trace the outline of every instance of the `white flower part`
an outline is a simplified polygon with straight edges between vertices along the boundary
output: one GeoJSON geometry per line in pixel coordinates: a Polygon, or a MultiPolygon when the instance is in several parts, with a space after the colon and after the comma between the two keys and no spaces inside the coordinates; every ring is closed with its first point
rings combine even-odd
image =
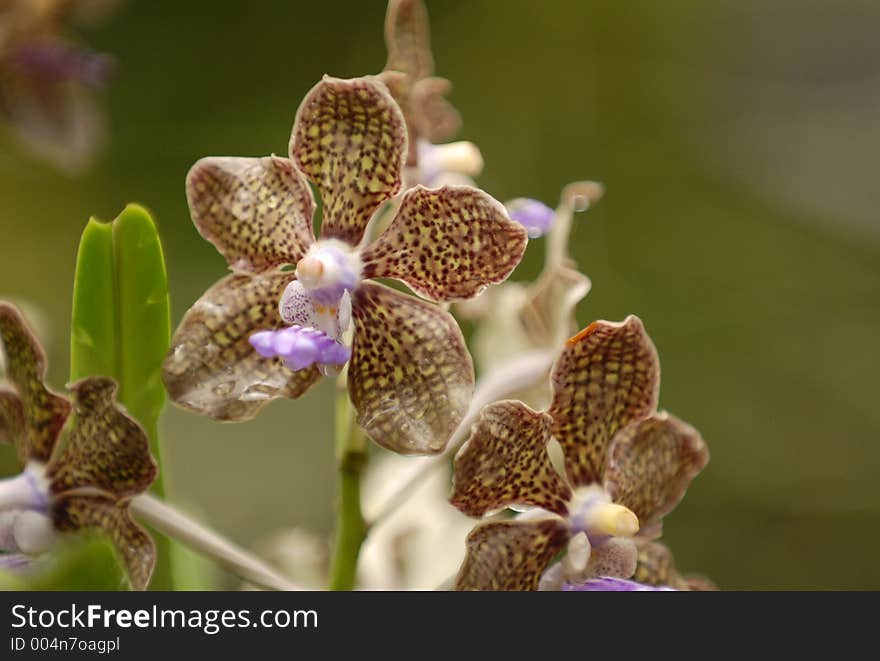
{"type": "MultiPolygon", "coordinates": [[[[424,477],[404,503],[372,527],[362,549],[359,565],[359,584],[365,590],[434,590],[455,576],[465,557],[466,538],[473,527],[473,520],[448,504],[448,497],[450,476],[446,470],[437,470],[424,477]]],[[[401,474],[407,474],[424,459],[389,454],[378,461],[371,461],[364,482],[364,510],[368,519],[387,502],[401,474]]]]}
{"type": "Polygon", "coordinates": [[[295,280],[287,286],[279,304],[279,312],[285,323],[320,330],[337,341],[342,342],[344,334],[351,324],[351,300],[348,292],[344,291],[335,305],[322,303],[317,300],[312,292],[308,291],[299,280],[295,280]]]}
{"type": "Polygon", "coordinates": [[[13,525],[12,533],[14,537],[15,543],[20,551],[26,554],[33,555],[45,552],[54,546],[60,533],[57,532],[50,517],[46,514],[31,510],[25,510],[18,513],[13,525]]]}
{"type": "Polygon", "coordinates": [[[359,252],[344,242],[334,239],[324,239],[311,246],[307,254],[296,265],[296,276],[306,290],[314,293],[318,300],[325,304],[338,301],[344,291],[351,291],[360,283],[363,268],[359,252]]]}
{"type": "Polygon", "coordinates": [[[49,491],[49,481],[46,476],[44,466],[37,462],[29,462],[21,473],[11,478],[0,480],[0,511],[25,510],[33,510],[44,511],[48,509],[49,491]]]}
{"type": "Polygon", "coordinates": [[[601,486],[594,484],[576,489],[569,507],[569,520],[572,531],[576,533],[583,532],[593,539],[609,536],[632,537],[639,531],[639,522],[637,516],[630,510],[624,506],[613,503],[610,496],[601,486]]]}
{"type": "Polygon", "coordinates": [[[437,187],[445,185],[474,185],[473,178],[477,176],[482,172],[484,164],[483,158],[479,149],[474,143],[467,141],[461,141],[436,145],[424,140],[417,141],[418,174],[419,182],[429,187],[437,187]]]}
{"type": "Polygon", "coordinates": [[[591,554],[591,545],[588,537],[585,532],[579,532],[569,540],[566,554],[563,560],[566,574],[570,575],[581,574],[586,570],[591,554]]]}

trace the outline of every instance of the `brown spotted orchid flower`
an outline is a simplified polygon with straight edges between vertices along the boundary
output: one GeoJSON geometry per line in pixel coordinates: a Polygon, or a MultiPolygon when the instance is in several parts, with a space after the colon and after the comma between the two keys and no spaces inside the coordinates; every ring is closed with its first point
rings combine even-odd
{"type": "Polygon", "coordinates": [[[434,76],[434,65],[430,42],[430,31],[427,11],[423,0],[389,0],[385,23],[385,39],[388,55],[386,65],[380,76],[402,109],[406,122],[409,139],[404,180],[407,187],[418,184],[434,187],[445,184],[473,185],[473,177],[479,175],[483,167],[483,159],[478,148],[471,142],[463,141],[441,144],[457,133],[461,125],[460,115],[445,97],[451,87],[449,80],[434,76]]]}
{"type": "Polygon", "coordinates": [[[78,47],[62,35],[65,21],[72,16],[90,12],[92,3],[81,0],[6,0],[0,3],[0,119],[12,128],[22,142],[38,155],[66,170],[76,170],[88,164],[100,142],[103,121],[93,98],[95,92],[105,85],[113,69],[113,58],[78,47]]]}
{"type": "Polygon", "coordinates": [[[0,481],[0,565],[14,566],[50,549],[60,534],[72,531],[99,531],[108,535],[120,555],[134,589],[146,588],[155,563],[155,546],[149,534],[130,517],[130,498],[146,490],[158,474],[144,430],[116,403],[116,382],[106,377],[87,377],[70,386],[71,399],[55,393],[44,385],[46,367],[43,350],[15,307],[0,301],[0,335],[5,352],[7,385],[0,385],[0,440],[13,443],[25,468],[19,475],[0,481]]]}
{"type": "Polygon", "coordinates": [[[327,77],[308,93],[297,113],[290,143],[290,160],[273,156],[262,158],[204,158],[193,167],[186,182],[192,219],[202,235],[226,257],[233,271],[205,293],[186,314],[175,334],[164,368],[165,383],[174,402],[221,420],[248,420],[274,397],[298,398],[324,374],[333,374],[348,362],[347,387],[361,427],[380,445],[403,454],[441,452],[466,410],[474,384],[473,365],[456,322],[446,310],[373,281],[379,277],[400,280],[420,296],[438,302],[469,298],[507,277],[521,260],[527,241],[525,230],[508,218],[503,206],[481,190],[460,186],[408,189],[402,196],[387,229],[372,243],[361,245],[370,217],[400,190],[407,140],[403,115],[385,86],[375,77],[341,80],[327,77]],[[311,228],[315,206],[309,183],[319,191],[324,212],[318,241],[311,228]],[[353,322],[353,340],[349,349],[347,331],[353,322]]]}
{"type": "Polygon", "coordinates": [[[481,516],[509,507],[532,507],[518,518],[483,521],[468,535],[466,558],[455,581],[457,590],[535,590],[553,558],[565,548],[566,554],[547,579],[571,584],[579,584],[596,577],[630,578],[636,570],[637,548],[634,540],[651,539],[659,534],[662,518],[677,505],[693,477],[705,466],[708,456],[705,444],[696,430],[665,412],[658,412],[659,364],[656,351],[639,318],[631,316],[621,323],[597,321],[569,340],[551,372],[552,402],[547,411],[535,411],[519,401],[500,401],[484,408],[469,440],[456,457],[452,504],[468,515],[481,516]],[[560,447],[565,470],[556,471],[549,451],[560,447]]]}

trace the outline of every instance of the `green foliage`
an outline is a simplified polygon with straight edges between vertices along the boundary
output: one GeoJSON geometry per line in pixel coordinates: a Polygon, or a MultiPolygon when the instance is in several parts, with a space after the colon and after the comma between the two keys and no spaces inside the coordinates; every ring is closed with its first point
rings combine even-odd
{"type": "Polygon", "coordinates": [[[85,537],[71,537],[65,544],[61,545],[51,553],[37,560],[31,570],[20,573],[0,572],[0,590],[27,590],[34,591],[67,590],[108,591],[125,589],[129,584],[112,545],[106,537],[96,535],[85,537]]]}
{"type": "MultiPolygon", "coordinates": [[[[74,285],[71,333],[70,377],[72,381],[91,375],[104,375],[116,379],[119,384],[119,400],[142,425],[150,439],[152,452],[162,466],[158,432],[158,419],[165,402],[165,393],[160,368],[170,342],[170,312],[166,270],[162,248],[156,227],[148,212],[140,206],[131,204],[110,224],[91,218],[83,233],[79,247],[74,285]]],[[[159,561],[153,581],[153,587],[171,588],[170,557],[167,539],[157,539],[159,561]]],[[[161,472],[152,490],[161,496],[164,492],[161,472]]]]}
{"type": "Polygon", "coordinates": [[[74,288],[71,336],[71,381],[98,374],[114,377],[120,385],[119,399],[144,427],[150,437],[154,454],[158,457],[157,421],[165,401],[165,393],[161,376],[161,365],[170,343],[170,313],[166,271],[161,245],[154,222],[143,207],[129,205],[112,224],[91,219],[83,233],[78,254],[74,288]]]}

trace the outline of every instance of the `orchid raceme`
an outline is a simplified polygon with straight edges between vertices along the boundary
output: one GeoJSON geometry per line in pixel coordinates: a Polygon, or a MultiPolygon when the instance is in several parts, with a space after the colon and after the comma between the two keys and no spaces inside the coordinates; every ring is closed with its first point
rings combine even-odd
{"type": "Polygon", "coordinates": [[[532,508],[516,519],[490,520],[479,524],[468,537],[467,556],[455,582],[458,590],[534,590],[554,557],[564,548],[567,554],[552,570],[547,582],[579,584],[596,577],[630,578],[637,569],[637,541],[658,536],[662,519],[679,502],[691,480],[709,460],[705,444],[696,429],[664,412],[658,412],[659,364],[656,351],[639,318],[631,316],[618,324],[598,320],[567,342],[551,373],[553,400],[547,411],[536,411],[517,401],[504,401],[486,406],[472,431],[471,437],[456,457],[452,504],[471,516],[483,516],[507,507],[532,508]],[[560,447],[565,470],[558,473],[550,457],[551,439],[560,447]]]}
{"type": "Polygon", "coordinates": [[[117,386],[113,380],[98,376],[85,378],[71,385],[71,400],[49,390],[44,384],[45,354],[17,310],[8,303],[0,302],[0,333],[5,350],[8,385],[0,386],[0,439],[14,444],[25,469],[18,476],[0,481],[0,552],[0,560],[5,566],[51,549],[59,533],[92,529],[106,533],[117,547],[134,589],[146,588],[155,562],[155,548],[151,537],[131,517],[128,506],[132,497],[146,490],[156,477],[157,469],[149,450],[149,442],[142,428],[115,402],[117,386]]]}
{"type": "Polygon", "coordinates": [[[399,279],[422,297],[438,302],[474,297],[489,285],[503,281],[520,261],[527,242],[526,231],[508,218],[503,206],[481,190],[455,185],[430,190],[417,185],[404,193],[386,230],[372,243],[361,245],[370,218],[399,191],[408,142],[402,113],[382,82],[374,77],[343,80],[326,77],[309,92],[298,111],[290,143],[290,158],[205,158],[196,163],[187,177],[187,196],[195,227],[226,257],[233,271],[209,290],[186,314],[174,337],[163,375],[169,393],[178,404],[222,420],[251,419],[271,398],[300,396],[324,374],[333,374],[348,360],[348,390],[360,425],[375,442],[400,453],[435,453],[441,451],[464,413],[473,389],[473,366],[457,324],[446,310],[372,281],[377,278],[399,279]],[[308,183],[318,190],[324,207],[320,239],[315,240],[311,226],[315,206],[308,183]],[[351,350],[346,336],[353,323],[351,350]]]}
{"type": "Polygon", "coordinates": [[[422,0],[389,0],[385,24],[385,39],[388,55],[384,70],[380,75],[403,111],[409,137],[405,174],[405,186],[420,184],[434,187],[445,184],[473,185],[473,178],[481,173],[484,159],[474,143],[464,141],[440,144],[457,133],[461,125],[460,115],[445,97],[452,86],[448,79],[434,76],[434,63],[430,43],[430,32],[427,10],[422,0]]]}

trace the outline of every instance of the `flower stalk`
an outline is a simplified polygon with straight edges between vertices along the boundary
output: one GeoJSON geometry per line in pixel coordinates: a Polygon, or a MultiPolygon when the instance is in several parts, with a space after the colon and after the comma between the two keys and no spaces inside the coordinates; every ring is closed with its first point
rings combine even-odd
{"type": "Polygon", "coordinates": [[[344,384],[341,380],[336,401],[336,452],[338,472],[336,536],[330,569],[329,590],[344,591],[355,589],[357,565],[361,547],[366,537],[367,527],[361,509],[361,479],[367,462],[366,441],[364,433],[354,421],[353,411],[344,384]]]}
{"type": "Polygon", "coordinates": [[[302,588],[281,575],[278,571],[204,525],[194,520],[151,494],[143,494],[134,498],[131,503],[132,511],[143,521],[159,532],[214,560],[218,564],[244,580],[263,588],[284,591],[302,590],[302,588]]]}

